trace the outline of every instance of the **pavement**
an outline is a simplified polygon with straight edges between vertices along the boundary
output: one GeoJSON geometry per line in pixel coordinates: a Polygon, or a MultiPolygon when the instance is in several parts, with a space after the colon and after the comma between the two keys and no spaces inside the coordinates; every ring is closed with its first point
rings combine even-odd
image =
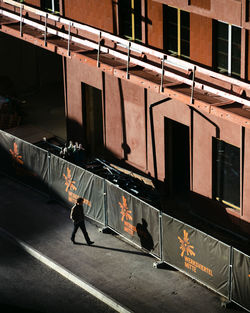
{"type": "Polygon", "coordinates": [[[0,312],[5,313],[66,313],[71,312],[73,307],[75,313],[79,313],[88,312],[90,307],[93,312],[108,313],[116,313],[109,306],[75,284],[71,282],[60,274],[32,256],[19,246],[10,238],[0,231],[0,251],[2,251],[0,259],[0,312]]]}
{"type": "MultiPolygon", "coordinates": [[[[48,266],[60,273],[75,283],[81,285],[82,289],[88,290],[92,295],[97,297],[120,312],[139,312],[148,313],[169,312],[173,313],[177,312],[194,313],[198,312],[219,313],[225,313],[225,308],[221,307],[221,297],[212,291],[196,282],[182,273],[168,266],[161,269],[154,268],[153,264],[156,260],[150,255],[135,247],[114,233],[106,234],[99,231],[98,226],[92,222],[86,221],[86,227],[90,237],[94,244],[88,247],[79,229],[76,238],[78,244],[74,245],[70,240],[73,225],[69,217],[69,211],[59,203],[50,203],[47,196],[4,176],[0,176],[0,233],[10,237],[26,251],[48,266]]],[[[228,312],[246,312],[242,309],[234,305],[226,310],[228,312]]],[[[90,305],[88,310],[83,312],[93,312],[90,305]]],[[[74,312],[74,304],[72,304],[72,312],[74,312]]],[[[24,270],[23,276],[27,275],[24,270]]]]}

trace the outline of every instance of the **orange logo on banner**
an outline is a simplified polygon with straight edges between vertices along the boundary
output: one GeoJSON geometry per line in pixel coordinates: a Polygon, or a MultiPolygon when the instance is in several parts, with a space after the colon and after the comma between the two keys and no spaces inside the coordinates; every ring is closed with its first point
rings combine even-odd
{"type": "Polygon", "coordinates": [[[123,196],[122,195],[123,203],[119,202],[119,206],[121,207],[121,212],[120,212],[122,216],[121,221],[124,221],[124,218],[126,218],[126,220],[132,220],[132,218],[130,214],[131,213],[132,213],[131,209],[130,211],[127,205],[127,201],[125,197],[123,196]]]}
{"type": "Polygon", "coordinates": [[[194,251],[193,252],[194,246],[191,245],[188,237],[188,233],[185,229],[183,232],[184,233],[183,238],[182,240],[182,238],[178,236],[179,241],[181,245],[180,244],[181,256],[182,258],[186,252],[186,254],[184,258],[184,264],[186,268],[196,273],[198,269],[206,273],[211,276],[213,276],[213,274],[212,270],[207,267],[188,257],[189,255],[194,256],[196,255],[194,251]]]}
{"type": "Polygon", "coordinates": [[[191,250],[194,249],[194,246],[191,246],[189,240],[187,231],[184,230],[184,235],[183,239],[178,236],[178,238],[181,244],[180,249],[182,250],[181,254],[182,258],[185,252],[186,252],[187,255],[190,255],[195,256],[195,253],[191,250]]]}
{"type": "Polygon", "coordinates": [[[23,165],[24,162],[21,160],[22,158],[21,154],[20,156],[18,152],[18,147],[16,143],[14,141],[14,145],[13,149],[14,150],[10,149],[9,150],[12,156],[13,160],[14,160],[20,164],[23,165]]]}
{"type": "MultiPolygon", "coordinates": [[[[70,202],[75,203],[80,196],[77,194],[71,191],[71,190],[76,191],[77,189],[77,187],[75,185],[76,182],[72,180],[71,174],[71,170],[67,167],[67,175],[63,174],[63,175],[65,179],[65,183],[66,187],[65,191],[67,192],[68,196],[69,203],[70,202]]],[[[81,198],[83,198],[83,203],[91,207],[91,201],[90,201],[87,199],[86,199],[81,196],[81,198]]]]}
{"type": "Polygon", "coordinates": [[[121,209],[120,214],[122,215],[121,220],[124,224],[124,231],[125,231],[131,235],[133,236],[136,231],[136,227],[127,221],[128,220],[133,220],[132,216],[130,215],[132,212],[133,211],[128,208],[126,197],[122,196],[122,202],[123,203],[119,202],[118,203],[121,209]]]}
{"type": "Polygon", "coordinates": [[[65,183],[66,187],[65,191],[68,192],[68,189],[71,189],[75,191],[78,189],[74,186],[75,182],[76,181],[72,181],[71,172],[71,171],[67,166],[67,177],[64,173],[63,175],[65,179],[65,183]]]}
{"type": "Polygon", "coordinates": [[[24,160],[23,162],[22,157],[19,153],[18,150],[18,146],[16,142],[14,142],[13,146],[13,150],[11,149],[8,150],[10,151],[13,161],[13,166],[15,169],[18,176],[28,177],[29,176],[33,176],[33,177],[37,176],[37,174],[28,168],[27,168],[23,166],[19,166],[24,164],[24,160]]]}

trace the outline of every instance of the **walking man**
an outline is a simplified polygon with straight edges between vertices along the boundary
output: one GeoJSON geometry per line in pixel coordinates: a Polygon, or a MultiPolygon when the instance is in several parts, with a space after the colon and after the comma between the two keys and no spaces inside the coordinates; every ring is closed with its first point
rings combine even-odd
{"type": "Polygon", "coordinates": [[[78,197],[77,202],[71,209],[70,217],[74,222],[74,228],[71,236],[71,240],[75,245],[75,235],[79,227],[82,231],[86,241],[89,246],[93,244],[94,242],[90,240],[90,239],[86,230],[85,223],[85,218],[83,208],[83,199],[78,197]]]}

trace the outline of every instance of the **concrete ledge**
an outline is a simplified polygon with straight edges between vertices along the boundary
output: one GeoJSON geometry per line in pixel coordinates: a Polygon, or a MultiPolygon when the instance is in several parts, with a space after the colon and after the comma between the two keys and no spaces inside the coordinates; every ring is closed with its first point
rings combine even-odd
{"type": "Polygon", "coordinates": [[[118,312],[123,313],[130,313],[134,312],[123,306],[109,296],[105,294],[71,272],[48,257],[44,255],[37,250],[33,248],[29,245],[21,240],[17,238],[4,229],[0,227],[0,232],[13,241],[17,245],[27,252],[27,253],[35,258],[61,275],[69,280],[92,295],[118,312]]]}

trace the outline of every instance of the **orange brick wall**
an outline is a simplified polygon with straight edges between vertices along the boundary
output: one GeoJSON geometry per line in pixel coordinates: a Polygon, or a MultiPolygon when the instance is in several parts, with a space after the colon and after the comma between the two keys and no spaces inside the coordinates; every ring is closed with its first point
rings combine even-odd
{"type": "Polygon", "coordinates": [[[70,19],[75,20],[80,22],[109,32],[113,32],[114,17],[113,2],[112,0],[101,0],[103,1],[95,0],[74,0],[73,6],[71,0],[64,0],[65,9],[64,7],[65,13],[65,17],[70,19]]]}
{"type": "Polygon", "coordinates": [[[190,16],[190,59],[194,61],[208,66],[212,66],[212,19],[195,14],[191,13],[190,16]]]}
{"type": "Polygon", "coordinates": [[[148,45],[159,49],[163,49],[163,8],[162,4],[155,2],[151,0],[148,0],[148,45]]]}

